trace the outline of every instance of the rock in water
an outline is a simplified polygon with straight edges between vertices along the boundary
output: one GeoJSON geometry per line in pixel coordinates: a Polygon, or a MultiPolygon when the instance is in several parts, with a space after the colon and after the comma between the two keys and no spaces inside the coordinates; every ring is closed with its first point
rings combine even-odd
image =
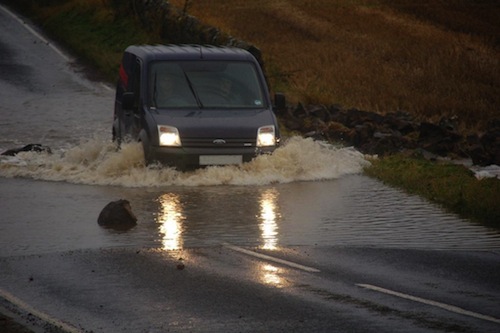
{"type": "Polygon", "coordinates": [[[131,228],[137,224],[137,219],[132,210],[129,201],[122,199],[120,200],[114,201],[107,204],[103,209],[99,215],[98,220],[98,224],[102,226],[107,227],[121,229],[131,228]]]}
{"type": "Polygon", "coordinates": [[[52,152],[51,151],[50,147],[44,146],[40,144],[29,144],[25,146],[20,148],[18,148],[10,149],[2,153],[1,154],[1,155],[6,156],[14,156],[21,152],[30,152],[28,151],[37,152],[45,152],[50,154],[52,152]]]}

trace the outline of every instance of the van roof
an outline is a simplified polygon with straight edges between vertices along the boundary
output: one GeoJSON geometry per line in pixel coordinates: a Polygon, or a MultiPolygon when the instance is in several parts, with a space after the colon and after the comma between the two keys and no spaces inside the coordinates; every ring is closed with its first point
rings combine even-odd
{"type": "Polygon", "coordinates": [[[133,45],[128,47],[125,51],[127,53],[131,53],[146,61],[163,60],[198,60],[202,59],[207,60],[238,60],[255,61],[255,59],[251,53],[241,48],[221,46],[187,44],[179,45],[170,44],[168,45],[133,45]]]}

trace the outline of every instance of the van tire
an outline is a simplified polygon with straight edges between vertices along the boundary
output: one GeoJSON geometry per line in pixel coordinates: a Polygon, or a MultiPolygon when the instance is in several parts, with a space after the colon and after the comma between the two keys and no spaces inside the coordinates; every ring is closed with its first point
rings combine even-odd
{"type": "Polygon", "coordinates": [[[146,166],[153,164],[155,162],[153,159],[151,152],[149,139],[144,131],[142,131],[139,136],[139,142],[141,143],[143,150],[144,157],[144,161],[146,166]]]}

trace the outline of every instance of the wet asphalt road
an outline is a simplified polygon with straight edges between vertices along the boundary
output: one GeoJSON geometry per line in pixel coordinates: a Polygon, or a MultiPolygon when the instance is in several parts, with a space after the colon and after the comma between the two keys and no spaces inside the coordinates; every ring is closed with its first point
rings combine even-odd
{"type": "MultiPolygon", "coordinates": [[[[500,328],[500,255],[497,237],[487,237],[491,232],[448,217],[437,208],[406,208],[414,201],[381,186],[377,196],[389,196],[386,205],[369,208],[370,204],[359,199],[353,187],[363,193],[367,183],[375,189],[380,185],[362,177],[346,178],[324,182],[228,188],[223,187],[140,189],[105,186],[79,185],[30,179],[0,178],[0,310],[36,332],[378,332],[497,332],[500,328]],[[137,199],[135,207],[143,223],[129,232],[123,233],[100,229],[94,221],[105,203],[121,193],[137,199]],[[399,210],[409,212],[429,229],[419,241],[409,228],[397,229],[398,222],[404,219],[389,202],[405,198],[399,210]],[[458,231],[443,250],[432,234],[444,239],[448,233],[432,225],[445,225],[450,222],[458,231]],[[169,236],[168,226],[180,226],[173,216],[186,220],[182,239],[169,236]],[[239,204],[218,207],[212,198],[233,197],[239,204]],[[271,211],[262,209],[268,194],[277,192],[280,196],[271,196],[271,211]],[[342,218],[342,213],[350,201],[361,202],[342,218]],[[169,204],[176,201],[187,202],[182,211],[169,204]],[[384,223],[393,225],[393,233],[381,232],[384,223]],[[326,193],[335,193],[335,199],[326,200],[326,193]],[[165,204],[160,199],[166,196],[174,199],[165,204]],[[422,219],[415,210],[428,212],[422,219]],[[160,218],[167,206],[171,212],[160,218]],[[379,234],[382,242],[369,233],[379,234]],[[369,220],[379,220],[375,227],[369,220]]],[[[111,111],[95,112],[96,103],[104,110],[111,110],[113,93],[102,87],[98,88],[75,75],[68,61],[0,8],[0,78],[3,103],[0,107],[1,142],[3,146],[42,141],[55,149],[76,143],[90,131],[100,133],[108,132],[111,111]],[[57,105],[67,116],[53,118],[45,111],[57,105]],[[73,117],[74,112],[81,112],[81,117],[73,117]]]]}
{"type": "Polygon", "coordinates": [[[0,262],[3,268],[0,285],[12,295],[51,318],[57,318],[56,325],[63,325],[65,331],[80,332],[351,332],[494,332],[498,330],[498,283],[498,253],[451,253],[430,251],[322,248],[288,248],[277,252],[255,251],[273,257],[260,257],[240,252],[241,248],[225,246],[166,252],[155,249],[108,249],[75,251],[37,256],[2,258],[0,262]],[[388,292],[399,292],[396,296],[388,292]]]}

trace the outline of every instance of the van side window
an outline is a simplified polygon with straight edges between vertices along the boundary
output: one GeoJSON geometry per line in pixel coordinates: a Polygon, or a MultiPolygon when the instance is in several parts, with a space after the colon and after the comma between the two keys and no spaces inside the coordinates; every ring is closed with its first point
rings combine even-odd
{"type": "Polygon", "coordinates": [[[140,81],[141,83],[141,63],[139,59],[137,59],[134,64],[131,80],[132,80],[131,85],[131,92],[133,92],[135,96],[134,108],[135,108],[139,107],[140,103],[141,87],[140,81]]]}

